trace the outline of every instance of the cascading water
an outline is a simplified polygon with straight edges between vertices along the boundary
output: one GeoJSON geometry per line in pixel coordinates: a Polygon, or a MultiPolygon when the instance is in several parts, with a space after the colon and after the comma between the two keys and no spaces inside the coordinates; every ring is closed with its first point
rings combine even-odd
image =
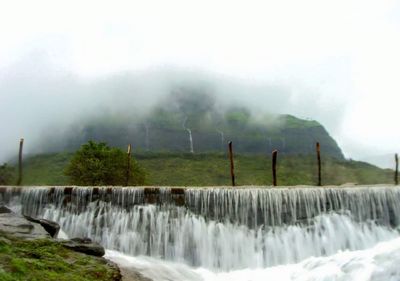
{"type": "Polygon", "coordinates": [[[270,137],[267,138],[268,142],[268,151],[272,151],[273,149],[272,142],[272,138],[270,137]]]}
{"type": "MultiPolygon", "coordinates": [[[[107,249],[113,250],[108,254],[118,260],[118,255],[145,256],[153,258],[152,264],[162,261],[183,264],[189,267],[201,268],[208,273],[197,272],[203,279],[176,278],[159,280],[219,280],[224,276],[231,280],[233,276],[223,272],[232,272],[266,269],[270,272],[274,267],[297,263],[301,263],[313,257],[325,262],[329,256],[333,259],[343,251],[368,251],[380,242],[397,241],[399,236],[397,229],[400,223],[400,188],[392,187],[314,188],[247,188],[233,189],[227,188],[185,189],[182,197],[184,204],[176,204],[173,190],[166,188],[160,190],[157,204],[146,203],[146,193],[144,188],[93,188],[75,187],[66,195],[63,188],[23,188],[20,195],[12,195],[11,190],[3,194],[2,200],[15,209],[25,214],[42,217],[58,222],[69,237],[89,237],[99,242],[107,249]]],[[[285,279],[272,280],[319,280],[317,279],[285,279]]]]}
{"type": "Polygon", "coordinates": [[[149,151],[150,149],[149,133],[149,125],[147,124],[145,124],[145,143],[146,151],[149,151]]]}
{"type": "Polygon", "coordinates": [[[221,142],[221,150],[224,151],[225,145],[225,141],[224,132],[218,129],[216,129],[219,134],[220,134],[221,142]]]}
{"type": "Polygon", "coordinates": [[[189,136],[190,153],[194,154],[193,140],[192,133],[191,129],[187,128],[186,125],[187,117],[185,117],[185,118],[182,125],[183,129],[187,131],[189,136]]]}

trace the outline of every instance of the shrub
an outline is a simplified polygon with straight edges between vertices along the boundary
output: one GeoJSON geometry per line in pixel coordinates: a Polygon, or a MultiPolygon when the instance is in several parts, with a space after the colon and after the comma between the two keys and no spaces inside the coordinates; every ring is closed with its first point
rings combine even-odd
{"type": "Polygon", "coordinates": [[[6,164],[2,164],[4,165],[0,165],[0,185],[9,185],[13,182],[14,178],[14,169],[6,164]]]}
{"type": "MultiPolygon", "coordinates": [[[[92,186],[103,185],[125,185],[127,180],[127,172],[128,158],[127,154],[120,149],[110,147],[105,143],[97,143],[93,141],[89,141],[89,142],[81,146],[81,148],[75,153],[65,171],[65,173],[70,179],[72,184],[81,185],[88,185],[92,186]]],[[[141,185],[145,184],[145,172],[132,157],[129,165],[131,165],[128,185],[141,185]]]]}

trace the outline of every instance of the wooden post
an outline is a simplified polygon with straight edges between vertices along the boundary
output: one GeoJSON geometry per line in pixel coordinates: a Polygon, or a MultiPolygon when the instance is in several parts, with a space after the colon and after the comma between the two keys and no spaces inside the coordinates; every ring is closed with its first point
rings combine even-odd
{"type": "Polygon", "coordinates": [[[317,186],[322,186],[322,182],[321,167],[321,163],[320,148],[320,144],[318,141],[316,144],[317,159],[318,165],[318,181],[317,186]]]}
{"type": "Polygon", "coordinates": [[[21,185],[23,176],[22,173],[23,173],[22,164],[22,159],[23,147],[24,139],[22,138],[20,139],[19,152],[19,160],[18,164],[19,168],[19,172],[18,176],[17,185],[21,185]]]}
{"type": "Polygon", "coordinates": [[[130,176],[131,160],[131,144],[128,145],[127,156],[127,168],[126,181],[126,185],[124,186],[128,186],[129,184],[130,176]]]}
{"type": "Polygon", "coordinates": [[[273,186],[277,186],[277,178],[276,169],[277,159],[278,151],[276,150],[275,149],[272,153],[272,166],[273,182],[273,186]]]}
{"type": "Polygon", "coordinates": [[[399,162],[398,155],[396,152],[395,157],[395,185],[398,185],[398,168],[399,162]]]}
{"type": "Polygon", "coordinates": [[[232,141],[229,141],[228,146],[229,150],[230,166],[230,170],[231,176],[232,186],[235,186],[235,182],[234,167],[233,152],[232,141]]]}

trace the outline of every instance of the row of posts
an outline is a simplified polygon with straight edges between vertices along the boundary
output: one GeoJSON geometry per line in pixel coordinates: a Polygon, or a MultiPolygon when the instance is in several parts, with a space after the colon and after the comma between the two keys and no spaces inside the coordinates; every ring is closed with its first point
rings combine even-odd
{"type": "MultiPolygon", "coordinates": [[[[322,175],[321,154],[321,150],[320,143],[316,141],[316,147],[317,165],[318,173],[317,186],[322,186],[322,175]]],[[[277,162],[278,150],[273,150],[272,153],[272,183],[273,187],[278,185],[277,178],[277,162]]],[[[229,141],[228,146],[229,155],[230,163],[230,170],[231,174],[232,186],[235,186],[234,162],[233,150],[233,146],[232,141],[229,141]]],[[[399,162],[398,155],[396,152],[395,157],[395,172],[394,179],[395,185],[398,185],[398,174],[399,162]]]]}
{"type": "MultiPolygon", "coordinates": [[[[236,186],[235,180],[234,165],[233,146],[232,141],[229,141],[228,146],[230,165],[231,182],[232,186],[236,186]]],[[[21,185],[22,181],[22,173],[23,175],[22,166],[22,156],[24,140],[25,139],[21,138],[19,147],[18,168],[18,176],[17,185],[21,185]]],[[[321,151],[320,144],[318,141],[316,144],[316,150],[318,170],[318,175],[317,186],[322,186],[322,179],[321,156],[321,151]]],[[[274,150],[272,153],[272,182],[273,186],[278,186],[277,179],[277,168],[276,170],[277,162],[278,150],[274,150]]],[[[130,179],[131,161],[131,145],[129,143],[127,153],[127,160],[126,183],[128,187],[130,179]]],[[[398,185],[398,178],[399,158],[397,152],[395,155],[395,172],[394,179],[395,185],[398,185]]]]}

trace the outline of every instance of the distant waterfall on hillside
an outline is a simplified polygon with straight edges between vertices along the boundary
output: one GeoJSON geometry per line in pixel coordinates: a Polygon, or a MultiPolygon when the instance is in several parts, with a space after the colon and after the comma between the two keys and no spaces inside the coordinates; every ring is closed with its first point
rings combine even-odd
{"type": "Polygon", "coordinates": [[[272,144],[272,139],[273,138],[269,137],[267,138],[268,142],[268,146],[269,144],[268,149],[270,151],[274,150],[273,149],[272,144]]]}
{"type": "Polygon", "coordinates": [[[146,150],[149,151],[149,125],[147,124],[145,124],[145,142],[146,150]]]}
{"type": "Polygon", "coordinates": [[[285,151],[286,147],[286,140],[283,136],[281,139],[282,145],[282,152],[285,151]]]}
{"type": "Polygon", "coordinates": [[[225,144],[224,132],[218,129],[216,129],[219,134],[220,134],[221,140],[221,151],[224,151],[225,147],[224,148],[225,144]]]}
{"type": "Polygon", "coordinates": [[[165,188],[158,189],[159,202],[155,204],[146,203],[146,188],[92,188],[74,187],[68,195],[63,188],[31,188],[25,187],[18,196],[9,191],[1,199],[24,214],[42,217],[58,222],[69,237],[90,237],[108,249],[115,250],[134,256],[148,256],[218,271],[248,268],[256,268],[295,263],[312,256],[318,257],[331,255],[344,250],[363,250],[374,246],[378,242],[393,239],[399,236],[397,229],[400,225],[400,187],[311,188],[249,188],[243,189],[215,188],[201,188],[185,189],[181,195],[184,206],[177,204],[173,199],[176,194],[173,189],[165,188]]]}
{"type": "Polygon", "coordinates": [[[187,128],[186,126],[186,122],[188,118],[186,116],[185,118],[182,125],[183,129],[187,131],[189,135],[190,152],[191,153],[193,154],[194,153],[193,142],[192,134],[191,129],[187,128]]]}

